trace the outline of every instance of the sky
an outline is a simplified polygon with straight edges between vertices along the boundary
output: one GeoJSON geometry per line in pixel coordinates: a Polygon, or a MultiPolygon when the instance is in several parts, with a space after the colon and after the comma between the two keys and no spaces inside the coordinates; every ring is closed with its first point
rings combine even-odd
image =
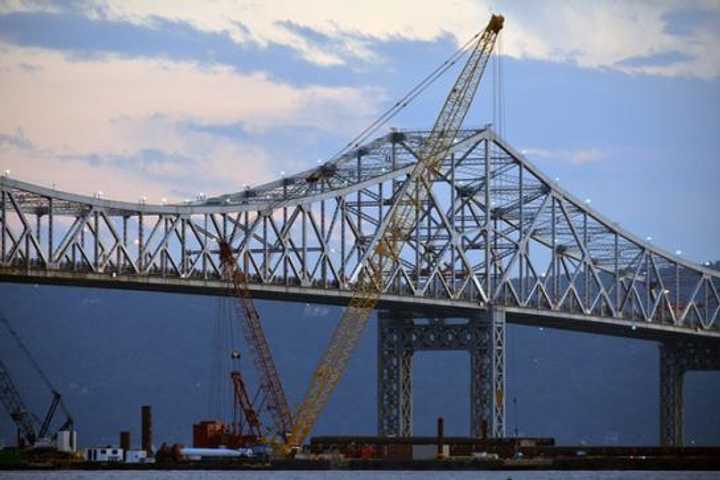
{"type": "MultiPolygon", "coordinates": [[[[492,92],[501,84],[504,104],[502,131],[511,144],[572,192],[639,236],[700,263],[720,257],[715,240],[720,230],[716,206],[720,201],[717,127],[720,121],[720,1],[591,2],[490,2],[463,0],[429,3],[419,8],[411,1],[356,3],[321,1],[298,2],[72,1],[47,2],[0,0],[0,167],[20,179],[75,192],[129,200],[176,201],[232,191],[308,167],[330,156],[489,21],[490,12],[502,13],[508,20],[496,49],[502,56],[502,79],[495,83],[490,66],[466,126],[478,127],[500,118],[492,109],[492,92]]],[[[452,72],[391,124],[397,128],[430,128],[456,70],[452,72]]]]}
{"type": "MultiPolygon", "coordinates": [[[[349,2],[276,0],[272,2],[236,1],[38,1],[0,0],[0,171],[9,170],[12,177],[73,192],[129,200],[147,197],[150,204],[229,192],[315,165],[326,159],[487,24],[491,12],[504,14],[507,23],[496,48],[502,55],[489,66],[465,126],[477,128],[493,121],[510,143],[573,194],[591,201],[591,206],[639,236],[698,263],[719,258],[720,139],[720,1],[670,1],[518,2],[459,0],[419,3],[411,0],[349,2]],[[498,125],[491,98],[500,85],[503,93],[503,125],[498,125]],[[492,77],[501,64],[500,82],[492,77]]],[[[453,77],[438,82],[391,126],[399,128],[430,128],[453,77]]]]}

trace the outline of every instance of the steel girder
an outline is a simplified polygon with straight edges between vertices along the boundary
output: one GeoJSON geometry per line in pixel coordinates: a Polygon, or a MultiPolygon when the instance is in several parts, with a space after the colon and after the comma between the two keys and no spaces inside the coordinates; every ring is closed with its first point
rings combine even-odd
{"type": "MultiPolygon", "coordinates": [[[[217,240],[225,239],[240,259],[248,252],[248,274],[254,289],[289,287],[334,292],[344,299],[365,263],[366,256],[381,234],[390,206],[405,199],[399,194],[427,132],[395,131],[319,167],[251,189],[185,204],[163,205],[111,201],[57,191],[5,177],[0,178],[0,278],[12,281],[74,274],[107,279],[107,285],[122,288],[127,279],[150,283],[158,279],[191,285],[197,281],[222,283],[217,240]]],[[[629,336],[635,329],[659,329],[720,339],[720,273],[660,250],[625,231],[550,180],[489,128],[463,131],[452,145],[433,185],[424,185],[428,193],[398,262],[388,272],[382,286],[385,295],[469,307],[505,306],[509,311],[584,317],[590,325],[606,320],[627,325],[629,336]]]]}

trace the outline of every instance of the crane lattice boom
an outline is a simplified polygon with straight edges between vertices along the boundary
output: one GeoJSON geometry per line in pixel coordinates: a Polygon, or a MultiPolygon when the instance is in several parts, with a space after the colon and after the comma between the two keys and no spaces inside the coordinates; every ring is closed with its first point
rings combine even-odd
{"type": "Polygon", "coordinates": [[[445,154],[455,139],[477,91],[479,83],[504,21],[503,16],[493,15],[486,29],[477,35],[478,39],[468,60],[450,92],[438,116],[428,139],[421,149],[417,163],[407,179],[394,195],[396,200],[380,226],[382,234],[377,242],[368,246],[372,253],[368,256],[366,265],[359,273],[350,303],[333,333],[327,350],[321,359],[312,377],[310,386],[298,411],[288,441],[287,448],[301,445],[311,430],[334,389],[341,380],[351,356],[367,323],[370,314],[381,296],[385,275],[399,260],[402,249],[414,229],[414,221],[422,203],[426,198],[445,154]]]}
{"type": "Polygon", "coordinates": [[[242,321],[240,322],[242,331],[260,378],[260,388],[266,397],[267,407],[273,420],[276,434],[283,435],[290,430],[292,423],[290,409],[271,352],[270,348],[260,322],[260,316],[256,309],[248,288],[246,274],[237,268],[237,263],[230,246],[226,241],[220,239],[219,244],[220,254],[225,276],[232,284],[234,292],[239,301],[235,304],[242,321]]]}
{"type": "Polygon", "coordinates": [[[30,445],[34,444],[38,437],[39,426],[36,420],[25,405],[4,363],[0,359],[0,400],[18,428],[18,432],[23,441],[30,445]]]}
{"type": "Polygon", "coordinates": [[[262,437],[262,430],[260,420],[253,404],[248,394],[246,386],[243,380],[242,375],[238,370],[231,372],[231,379],[233,383],[234,397],[234,409],[240,409],[242,412],[242,417],[245,421],[239,422],[235,419],[235,427],[240,426],[239,431],[233,433],[238,434],[245,433],[259,439],[262,437]]]}
{"type": "Polygon", "coordinates": [[[17,390],[5,365],[0,361],[0,399],[16,424],[24,441],[31,445],[38,439],[46,437],[58,406],[65,415],[65,421],[59,430],[74,429],[74,421],[72,416],[65,405],[61,394],[56,390],[46,374],[18,334],[12,327],[7,318],[0,314],[0,320],[29,360],[31,364],[53,395],[51,404],[41,425],[37,419],[25,406],[21,396],[17,390]]]}

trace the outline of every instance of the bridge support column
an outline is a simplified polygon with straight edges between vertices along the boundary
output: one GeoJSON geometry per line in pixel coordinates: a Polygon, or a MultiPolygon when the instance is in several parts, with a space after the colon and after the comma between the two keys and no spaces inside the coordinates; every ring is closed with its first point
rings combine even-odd
{"type": "Polygon", "coordinates": [[[665,342],[660,345],[660,442],[662,446],[683,446],[683,384],[685,372],[693,370],[720,370],[720,345],[700,342],[679,341],[677,342],[665,342]]]}
{"type": "Polygon", "coordinates": [[[682,406],[684,369],[681,367],[675,346],[670,344],[660,344],[660,441],[662,446],[682,446],[683,412],[682,406]]]}
{"type": "Polygon", "coordinates": [[[487,437],[502,438],[505,434],[505,311],[493,308],[488,315],[488,320],[475,327],[473,333],[473,344],[470,349],[471,357],[471,435],[475,437],[487,437]]]}
{"type": "Polygon", "coordinates": [[[493,308],[490,312],[490,322],[492,346],[492,377],[493,387],[492,410],[493,414],[492,423],[492,437],[497,438],[505,437],[505,393],[506,389],[505,372],[505,366],[506,324],[505,311],[493,308]]]}
{"type": "Polygon", "coordinates": [[[451,323],[444,319],[416,320],[412,315],[398,315],[393,312],[383,311],[379,312],[378,350],[378,434],[384,436],[411,436],[413,432],[412,423],[412,356],[417,351],[458,350],[470,352],[470,435],[477,437],[503,437],[505,432],[505,315],[503,310],[494,310],[486,316],[471,319],[464,323],[451,323]]]}
{"type": "Polygon", "coordinates": [[[378,435],[407,437],[412,435],[412,362],[413,348],[404,341],[407,331],[412,329],[413,322],[411,318],[399,316],[393,317],[387,312],[383,311],[378,314],[379,323],[378,336],[378,386],[377,390],[378,404],[378,435]]]}

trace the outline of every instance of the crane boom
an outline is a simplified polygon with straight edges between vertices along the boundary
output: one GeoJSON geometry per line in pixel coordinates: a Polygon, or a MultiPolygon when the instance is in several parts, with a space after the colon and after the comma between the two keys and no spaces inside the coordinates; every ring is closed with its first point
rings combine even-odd
{"type": "Polygon", "coordinates": [[[44,437],[47,433],[57,408],[60,407],[66,419],[60,430],[72,429],[74,425],[74,421],[72,416],[64,403],[62,395],[55,388],[44,371],[40,366],[32,354],[19,335],[12,327],[6,316],[0,314],[0,320],[24,353],[36,371],[53,395],[52,401],[44,420],[37,433],[37,438],[44,437]]]}
{"type": "Polygon", "coordinates": [[[287,453],[293,447],[301,445],[313,427],[318,417],[341,378],[364,330],[371,312],[379,300],[382,292],[385,273],[399,261],[401,251],[414,228],[415,215],[427,196],[442,161],[455,138],[471,105],[487,63],[505,19],[499,15],[493,15],[484,31],[476,34],[477,40],[468,60],[447,97],[428,138],[421,148],[417,162],[406,180],[395,194],[396,201],[379,227],[381,233],[377,242],[368,246],[372,253],[368,256],[366,265],[360,270],[354,288],[353,296],[340,321],[333,331],[329,346],[315,370],[309,387],[299,408],[285,448],[287,453]]]}
{"type": "Polygon", "coordinates": [[[55,391],[54,387],[45,373],[35,359],[25,344],[15,330],[14,330],[5,316],[0,315],[0,319],[9,333],[11,334],[34,368],[48,388],[52,391],[55,391]]]}
{"type": "Polygon", "coordinates": [[[8,413],[17,426],[20,438],[29,445],[33,445],[38,437],[38,428],[37,421],[25,405],[4,363],[0,359],[0,399],[8,413]]]}
{"type": "Polygon", "coordinates": [[[244,420],[243,428],[248,434],[253,436],[258,439],[262,437],[261,423],[252,401],[251,401],[241,374],[238,370],[231,372],[231,379],[233,383],[234,395],[234,401],[235,409],[239,408],[242,412],[244,420]]]}
{"type": "Polygon", "coordinates": [[[232,283],[234,293],[238,300],[236,304],[241,319],[241,327],[260,378],[260,387],[267,399],[267,407],[275,425],[275,433],[282,435],[290,431],[292,420],[289,405],[265,335],[260,321],[260,317],[255,307],[247,285],[247,274],[238,270],[237,263],[230,246],[225,240],[219,240],[220,257],[226,279],[232,283]]]}
{"type": "Polygon", "coordinates": [[[40,439],[46,436],[53,418],[58,407],[62,400],[61,395],[57,392],[53,391],[53,396],[52,400],[39,431],[38,436],[40,439]]]}

